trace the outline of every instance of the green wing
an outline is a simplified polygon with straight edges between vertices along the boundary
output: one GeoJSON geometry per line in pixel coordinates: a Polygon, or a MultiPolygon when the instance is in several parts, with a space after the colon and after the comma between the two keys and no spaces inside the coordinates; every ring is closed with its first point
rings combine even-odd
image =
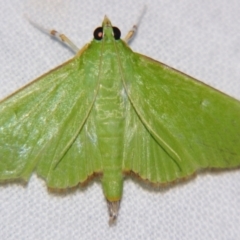
{"type": "MultiPolygon", "coordinates": [[[[101,166],[95,162],[93,155],[97,153],[97,148],[92,144],[88,144],[92,141],[89,136],[92,132],[83,127],[94,101],[98,86],[98,80],[96,68],[100,60],[92,60],[93,49],[82,52],[81,57],[76,57],[39,78],[0,103],[0,180],[13,179],[20,179],[28,180],[31,174],[35,170],[42,177],[46,179],[48,186],[58,188],[70,187],[86,180],[88,176],[93,173],[101,170],[101,166]]],[[[88,124],[91,125],[91,118],[88,124]]]]}
{"type": "Polygon", "coordinates": [[[125,149],[125,155],[123,166],[123,171],[132,171],[140,175],[143,179],[147,179],[153,182],[163,183],[167,182],[190,175],[199,169],[206,168],[228,168],[235,167],[240,165],[240,102],[182,73],[158,62],[144,56],[132,52],[127,47],[120,55],[123,72],[123,82],[131,104],[127,118],[128,125],[125,130],[132,133],[126,133],[127,145],[125,149]],[[125,53],[130,53],[128,59],[124,60],[125,53]],[[130,146],[131,151],[127,151],[130,146]]]}

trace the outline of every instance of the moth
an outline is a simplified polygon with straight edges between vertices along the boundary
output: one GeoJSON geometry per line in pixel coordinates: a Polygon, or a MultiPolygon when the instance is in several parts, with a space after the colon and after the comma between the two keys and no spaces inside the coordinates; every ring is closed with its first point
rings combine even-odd
{"type": "Polygon", "coordinates": [[[0,181],[20,179],[28,181],[34,171],[46,181],[48,187],[58,189],[70,188],[85,182],[94,174],[100,175],[104,194],[108,202],[110,222],[114,222],[117,217],[123,190],[124,174],[133,173],[143,179],[157,184],[171,182],[191,175],[200,169],[211,168],[233,168],[240,165],[240,105],[239,101],[216,90],[193,78],[159,62],[143,55],[132,51],[127,43],[132,36],[136,27],[122,41],[120,30],[112,25],[109,19],[105,17],[101,26],[94,31],[94,39],[80,50],[67,38],[53,30],[51,34],[56,36],[66,43],[77,52],[76,56],[63,64],[45,74],[0,102],[0,181]]]}

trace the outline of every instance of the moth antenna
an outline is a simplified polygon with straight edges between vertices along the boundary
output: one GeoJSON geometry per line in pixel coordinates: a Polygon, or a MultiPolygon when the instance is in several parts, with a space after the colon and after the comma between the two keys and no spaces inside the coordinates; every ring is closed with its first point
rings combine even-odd
{"type": "Polygon", "coordinates": [[[145,13],[147,8],[146,5],[144,5],[142,10],[139,15],[135,23],[131,29],[127,34],[125,38],[124,39],[125,42],[127,43],[136,35],[137,29],[138,28],[143,17],[145,13]]]}
{"type": "Polygon", "coordinates": [[[73,51],[76,53],[79,52],[79,48],[66,36],[64,34],[60,33],[57,31],[53,29],[47,29],[42,26],[39,24],[33,21],[26,15],[24,15],[27,20],[28,20],[30,24],[44,33],[48,35],[52,36],[57,39],[57,40],[62,42],[66,45],[73,51]]]}

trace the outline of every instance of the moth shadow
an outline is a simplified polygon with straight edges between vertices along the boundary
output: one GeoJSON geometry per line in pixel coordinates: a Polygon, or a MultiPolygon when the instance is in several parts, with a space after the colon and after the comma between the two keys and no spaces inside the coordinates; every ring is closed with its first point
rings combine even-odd
{"type": "MultiPolygon", "coordinates": [[[[165,193],[176,187],[180,188],[196,180],[197,177],[203,177],[207,175],[218,176],[231,172],[235,172],[239,171],[240,167],[229,169],[203,169],[198,171],[187,177],[178,179],[174,181],[165,183],[154,183],[146,179],[143,179],[138,175],[132,172],[125,173],[125,180],[132,180],[135,184],[140,186],[147,191],[151,192],[160,193],[165,193]]],[[[36,177],[40,180],[43,181],[49,193],[55,196],[63,197],[67,196],[72,195],[79,191],[84,192],[95,183],[101,185],[101,180],[102,174],[96,173],[87,178],[87,180],[82,183],[80,183],[73,187],[69,187],[61,189],[48,187],[45,183],[45,180],[39,176],[36,177]]],[[[29,182],[19,179],[14,179],[12,180],[4,180],[0,182],[0,187],[7,188],[13,185],[21,186],[22,187],[27,188],[29,182]]]]}
{"type": "Polygon", "coordinates": [[[101,184],[101,180],[100,176],[102,175],[98,174],[93,174],[87,178],[87,180],[82,183],[78,183],[76,186],[64,188],[60,189],[56,188],[47,187],[47,189],[49,193],[54,195],[55,196],[63,197],[75,194],[77,192],[84,192],[94,184],[97,183],[97,184],[101,184]]]}
{"type": "Polygon", "coordinates": [[[29,183],[21,179],[8,179],[6,180],[1,180],[0,183],[0,187],[3,188],[7,188],[13,185],[15,185],[26,188],[28,184],[29,183]]]}
{"type": "Polygon", "coordinates": [[[142,179],[139,175],[132,172],[126,174],[125,177],[126,180],[130,180],[134,182],[136,184],[140,186],[144,189],[150,192],[161,193],[165,193],[176,187],[180,188],[185,186],[193,182],[199,177],[203,177],[209,175],[216,177],[227,173],[239,171],[240,167],[235,167],[237,168],[227,169],[217,169],[215,168],[198,170],[191,175],[184,178],[180,178],[175,180],[171,182],[161,183],[154,183],[146,179],[142,179]]]}
{"type": "MultiPolygon", "coordinates": [[[[72,195],[79,191],[83,192],[87,190],[87,188],[91,187],[94,183],[101,184],[100,174],[94,174],[88,177],[87,180],[82,183],[78,183],[76,186],[72,187],[62,188],[63,189],[56,188],[52,188],[47,186],[45,179],[40,176],[39,176],[36,174],[34,174],[37,178],[38,181],[41,181],[48,192],[50,194],[56,196],[63,197],[67,196],[72,195]]],[[[0,183],[0,188],[8,188],[14,185],[25,188],[26,189],[27,188],[30,181],[31,180],[27,181],[20,179],[12,179],[8,180],[1,180],[0,183]]]]}

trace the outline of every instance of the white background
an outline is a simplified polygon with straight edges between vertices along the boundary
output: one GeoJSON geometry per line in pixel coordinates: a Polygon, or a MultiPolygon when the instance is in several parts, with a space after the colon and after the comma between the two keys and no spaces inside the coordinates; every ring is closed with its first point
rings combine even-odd
{"type": "MultiPolygon", "coordinates": [[[[68,49],[31,26],[22,15],[27,14],[34,20],[47,27],[56,29],[64,33],[80,47],[91,40],[93,30],[101,24],[104,14],[108,15],[114,25],[118,26],[124,36],[134,23],[143,6],[147,5],[148,9],[142,20],[138,34],[131,44],[133,50],[151,57],[189,74],[222,91],[240,100],[240,0],[154,0],[148,1],[134,0],[92,1],[62,0],[48,1],[44,0],[34,1],[13,0],[9,1],[0,0],[0,95],[1,99],[35,78],[70,58],[73,54],[68,49]]],[[[171,239],[240,239],[240,171],[236,170],[217,174],[210,173],[200,174],[194,179],[184,184],[178,184],[170,188],[154,189],[145,186],[140,182],[129,178],[125,181],[124,192],[119,217],[116,226],[109,228],[108,223],[108,216],[106,203],[102,193],[100,181],[93,181],[85,188],[63,195],[55,195],[48,192],[43,180],[33,175],[28,185],[24,187],[18,184],[0,185],[0,239],[161,239],[166,240],[171,239]]]]}

